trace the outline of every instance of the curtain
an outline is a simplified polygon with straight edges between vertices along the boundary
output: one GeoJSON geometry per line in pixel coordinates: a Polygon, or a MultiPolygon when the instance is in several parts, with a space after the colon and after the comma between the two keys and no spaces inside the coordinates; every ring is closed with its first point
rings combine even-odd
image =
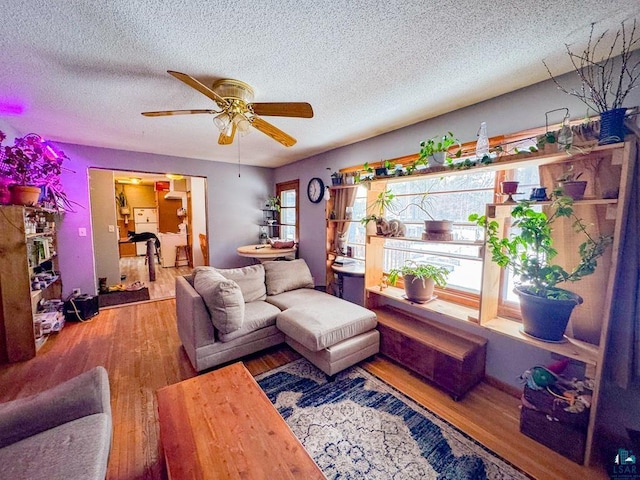
{"type": "Polygon", "coordinates": [[[640,379],[640,300],[638,296],[640,285],[640,200],[637,161],[638,163],[638,152],[636,147],[635,158],[631,158],[629,173],[631,180],[630,184],[628,208],[626,215],[626,222],[623,236],[620,243],[618,273],[613,294],[612,312],[609,328],[609,340],[606,353],[604,366],[607,378],[613,380],[619,387],[627,389],[632,381],[640,379]]]}
{"type": "MultiPolygon", "coordinates": [[[[353,207],[356,198],[357,188],[340,188],[335,190],[334,209],[337,220],[345,220],[345,215],[347,207],[353,207]]],[[[340,252],[340,244],[347,240],[345,237],[349,227],[349,222],[337,222],[336,235],[334,240],[335,246],[335,251],[340,252]]]]}

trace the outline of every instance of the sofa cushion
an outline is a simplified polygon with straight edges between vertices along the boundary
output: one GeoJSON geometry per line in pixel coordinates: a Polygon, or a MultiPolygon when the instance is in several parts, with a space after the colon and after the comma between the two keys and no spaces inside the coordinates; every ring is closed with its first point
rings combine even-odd
{"type": "Polygon", "coordinates": [[[313,352],[329,347],[347,339],[368,331],[376,327],[377,322],[375,313],[358,305],[337,298],[326,294],[326,299],[321,302],[314,302],[289,308],[278,315],[276,322],[278,329],[313,352]]]}
{"type": "Polygon", "coordinates": [[[222,342],[228,342],[245,335],[265,327],[276,325],[276,316],[280,313],[280,309],[264,301],[250,302],[245,304],[245,311],[244,320],[241,328],[232,332],[227,334],[219,333],[217,338],[222,342]]]}
{"type": "Polygon", "coordinates": [[[106,475],[108,458],[111,445],[111,422],[108,414],[97,413],[69,422],[24,439],[0,449],[0,479],[11,479],[48,480],[55,479],[104,479],[106,475]]]}
{"type": "Polygon", "coordinates": [[[244,318],[245,304],[241,289],[235,281],[227,279],[213,269],[206,269],[198,268],[194,270],[194,288],[203,299],[208,310],[213,324],[216,329],[225,334],[230,333],[241,328],[244,318]]]}
{"type": "Polygon", "coordinates": [[[246,303],[262,300],[266,299],[265,270],[262,264],[258,264],[239,268],[225,269],[215,269],[226,278],[234,281],[239,285],[246,303]]]}
{"type": "Polygon", "coordinates": [[[292,290],[302,288],[314,288],[314,284],[312,276],[306,262],[302,259],[288,261],[272,261],[264,263],[267,295],[275,295],[292,290]]]}
{"type": "Polygon", "coordinates": [[[292,307],[305,304],[308,304],[312,302],[321,302],[331,296],[329,294],[314,289],[306,288],[302,288],[281,293],[277,295],[271,295],[267,297],[266,301],[276,306],[281,310],[285,310],[292,307]]]}

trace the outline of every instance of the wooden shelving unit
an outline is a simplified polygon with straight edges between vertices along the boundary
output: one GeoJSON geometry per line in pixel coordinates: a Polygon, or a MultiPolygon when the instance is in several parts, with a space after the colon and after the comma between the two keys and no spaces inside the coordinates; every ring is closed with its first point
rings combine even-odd
{"type": "MultiPolygon", "coordinates": [[[[409,302],[402,297],[403,290],[392,287],[380,288],[383,281],[383,257],[386,238],[367,234],[366,249],[365,296],[368,307],[375,308],[385,303],[385,299],[411,304],[414,309],[422,309],[429,318],[445,315],[450,318],[477,323],[482,327],[526,344],[584,362],[587,374],[595,380],[595,386],[586,443],[585,465],[589,464],[594,442],[594,429],[598,408],[603,360],[606,352],[614,289],[619,265],[623,261],[620,249],[632,178],[636,174],[636,137],[629,137],[626,142],[594,147],[578,154],[568,155],[564,152],[559,152],[503,157],[498,162],[459,172],[454,170],[423,172],[419,176],[438,176],[468,173],[476,169],[506,170],[534,165],[538,166],[542,185],[553,191],[555,180],[570,164],[583,173],[582,179],[589,181],[585,199],[574,203],[574,209],[577,215],[596,225],[600,233],[613,235],[614,243],[599,262],[596,274],[570,286],[570,290],[585,298],[585,304],[575,310],[572,317],[573,333],[567,341],[559,344],[543,342],[524,335],[520,330],[521,323],[499,315],[500,290],[502,269],[492,261],[490,251],[484,247],[480,249],[483,261],[482,285],[479,311],[439,300],[420,305],[409,302]]],[[[559,244],[553,243],[560,252],[556,260],[574,266],[578,245],[583,241],[568,233],[559,244]]],[[[514,204],[488,204],[485,214],[502,225],[509,217],[514,204]]],[[[372,180],[366,204],[372,204],[379,192],[385,189],[388,182],[407,181],[407,176],[372,180]]],[[[556,224],[558,231],[572,232],[570,222],[556,224]]],[[[420,238],[401,238],[405,241],[421,242],[420,238]]],[[[551,202],[538,202],[544,210],[551,202]]],[[[472,245],[476,242],[463,242],[472,245]]]]}
{"type": "Polygon", "coordinates": [[[32,289],[32,277],[36,271],[46,266],[58,273],[58,259],[55,253],[55,229],[36,233],[27,233],[27,219],[44,214],[49,224],[54,220],[54,215],[51,211],[21,206],[0,206],[0,248],[3,260],[3,267],[0,271],[0,290],[1,294],[0,317],[0,363],[28,360],[35,356],[38,348],[44,343],[44,338],[35,339],[33,316],[41,299],[60,298],[62,290],[61,277],[57,275],[36,289],[32,289]],[[49,239],[54,250],[47,255],[40,257],[36,251],[39,239],[49,239]]]}

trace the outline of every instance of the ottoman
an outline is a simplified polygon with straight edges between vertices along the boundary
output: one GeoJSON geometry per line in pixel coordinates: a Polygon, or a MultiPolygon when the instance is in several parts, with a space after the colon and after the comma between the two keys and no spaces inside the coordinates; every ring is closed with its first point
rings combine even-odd
{"type": "Polygon", "coordinates": [[[276,325],[285,335],[285,342],[330,377],[366,358],[379,352],[379,333],[376,328],[377,322],[375,313],[362,307],[328,295],[322,302],[313,302],[299,306],[289,308],[277,315],[276,325]]]}

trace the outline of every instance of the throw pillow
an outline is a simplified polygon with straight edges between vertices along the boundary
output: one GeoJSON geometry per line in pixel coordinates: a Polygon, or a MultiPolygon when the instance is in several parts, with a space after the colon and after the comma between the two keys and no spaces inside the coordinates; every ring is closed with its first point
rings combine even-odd
{"type": "Polygon", "coordinates": [[[207,269],[201,267],[194,269],[194,288],[203,299],[208,310],[214,327],[223,333],[228,334],[241,328],[244,318],[244,312],[245,304],[241,289],[235,281],[227,279],[213,269],[207,269]]]}
{"type": "Polygon", "coordinates": [[[224,269],[215,269],[226,278],[235,281],[239,286],[243,295],[245,303],[262,300],[266,299],[265,271],[262,264],[258,264],[240,268],[224,269]]]}
{"type": "Polygon", "coordinates": [[[267,295],[274,295],[301,288],[314,288],[314,282],[310,271],[306,263],[303,259],[288,261],[275,261],[265,262],[264,265],[266,280],[267,295]]]}

